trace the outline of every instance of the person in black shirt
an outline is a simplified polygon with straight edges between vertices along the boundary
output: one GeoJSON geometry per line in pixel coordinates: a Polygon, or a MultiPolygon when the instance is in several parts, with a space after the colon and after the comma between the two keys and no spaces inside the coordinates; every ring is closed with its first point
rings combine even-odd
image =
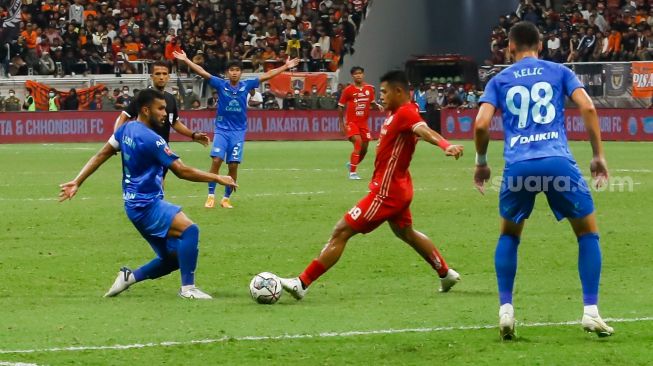
{"type": "MultiPolygon", "coordinates": [[[[191,130],[179,120],[178,109],[176,98],[170,93],[164,91],[170,77],[168,64],[162,61],[156,61],[151,68],[151,77],[154,88],[164,93],[166,104],[166,109],[167,117],[164,123],[154,129],[156,133],[163,137],[166,142],[169,142],[170,128],[172,127],[176,132],[193,140],[205,146],[209,145],[209,136],[205,133],[191,130]]],[[[138,114],[135,103],[130,103],[121,113],[114,126],[114,131],[126,122],[137,118],[138,114]]]]}

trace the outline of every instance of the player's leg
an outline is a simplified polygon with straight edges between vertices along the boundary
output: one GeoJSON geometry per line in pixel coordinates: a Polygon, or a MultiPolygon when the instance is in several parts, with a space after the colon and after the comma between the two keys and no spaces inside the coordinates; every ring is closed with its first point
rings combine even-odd
{"type": "Polygon", "coordinates": [[[302,299],[305,295],[309,286],[337,263],[345,249],[347,243],[350,238],[358,233],[342,218],[336,225],[329,240],[320,253],[318,257],[311,262],[298,277],[287,279],[282,277],[281,282],[285,290],[298,300],[302,299]]]}
{"type": "Polygon", "coordinates": [[[578,261],[578,269],[582,287],[584,305],[582,323],[585,330],[596,333],[600,336],[610,336],[614,330],[606,324],[599,315],[598,306],[598,294],[602,263],[600,245],[600,239],[594,211],[594,206],[589,187],[584,179],[580,170],[576,164],[566,159],[559,159],[549,158],[551,169],[551,174],[555,177],[546,193],[548,203],[557,219],[568,218],[576,236],[579,250],[578,261]]]}
{"type": "MultiPolygon", "coordinates": [[[[210,154],[211,160],[211,165],[209,169],[209,173],[218,174],[223,161],[225,161],[227,152],[228,145],[227,137],[224,132],[220,130],[216,130],[214,133],[214,139],[210,154]]],[[[217,183],[211,181],[208,185],[208,196],[204,206],[207,208],[213,208],[215,205],[215,190],[217,183]]]]}
{"type": "Polygon", "coordinates": [[[171,224],[167,235],[169,242],[169,250],[176,250],[179,267],[181,274],[181,288],[179,294],[181,297],[195,299],[211,299],[211,296],[198,289],[195,285],[195,273],[197,266],[199,250],[199,228],[180,210],[175,216],[171,224]]]}
{"type": "Polygon", "coordinates": [[[409,208],[407,207],[399,215],[389,220],[389,224],[394,234],[400,239],[411,246],[437,273],[441,281],[440,292],[448,292],[460,279],[459,273],[449,268],[443,257],[430,238],[424,234],[414,229],[412,225],[412,219],[409,208]]]}
{"type": "Polygon", "coordinates": [[[514,327],[515,321],[513,303],[513,291],[517,268],[518,249],[525,219],[529,217],[534,207],[535,197],[539,190],[527,189],[524,183],[526,178],[530,176],[529,163],[518,163],[505,167],[499,200],[499,210],[502,218],[499,237],[497,243],[494,257],[500,305],[499,314],[500,337],[504,340],[511,340],[515,337],[514,327]]]}
{"type": "Polygon", "coordinates": [[[371,139],[371,134],[368,129],[366,125],[365,127],[360,127],[360,134],[362,143],[361,144],[360,154],[358,163],[360,164],[364,159],[368,151],[369,142],[371,139]]]}
{"type": "MultiPolygon", "coordinates": [[[[228,175],[232,177],[234,181],[237,181],[238,168],[242,160],[245,140],[245,131],[241,132],[235,132],[231,134],[229,141],[226,160],[228,165],[228,175]]],[[[233,187],[225,186],[224,196],[221,201],[221,207],[231,209],[233,206],[230,201],[231,194],[233,193],[233,187]]]]}
{"type": "Polygon", "coordinates": [[[359,180],[360,178],[357,173],[357,167],[359,163],[360,159],[360,153],[362,146],[362,138],[360,134],[359,127],[354,123],[346,122],[346,135],[349,141],[352,143],[353,147],[348,164],[349,172],[349,179],[355,180],[359,180]]]}

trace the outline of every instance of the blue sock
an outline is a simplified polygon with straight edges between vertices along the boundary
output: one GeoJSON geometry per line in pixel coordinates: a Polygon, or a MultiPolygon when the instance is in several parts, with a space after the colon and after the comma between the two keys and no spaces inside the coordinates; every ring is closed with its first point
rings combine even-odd
{"type": "Polygon", "coordinates": [[[215,194],[215,190],[216,186],[217,183],[213,182],[209,182],[211,183],[208,183],[208,194],[212,194],[211,195],[215,194]]]}
{"type": "Polygon", "coordinates": [[[582,286],[583,298],[584,305],[596,305],[598,302],[598,293],[602,262],[599,241],[599,235],[596,233],[588,233],[577,238],[579,246],[578,268],[582,286]]]}
{"type": "Polygon", "coordinates": [[[178,239],[179,243],[177,249],[178,261],[181,274],[181,280],[182,286],[191,285],[195,284],[194,277],[195,271],[197,266],[198,254],[199,229],[197,225],[193,224],[184,231],[178,239]]]}
{"type": "Polygon", "coordinates": [[[134,277],[137,283],[146,279],[154,279],[162,277],[178,269],[179,268],[178,261],[174,258],[170,258],[162,259],[157,257],[148,263],[133,271],[134,277]]]}
{"type": "Polygon", "coordinates": [[[517,258],[518,246],[520,242],[520,238],[512,235],[500,235],[495,252],[495,269],[497,278],[499,295],[500,305],[507,303],[512,303],[512,294],[517,268],[517,258]]]}
{"type": "Polygon", "coordinates": [[[228,186],[225,186],[225,191],[224,196],[225,198],[229,198],[231,195],[233,191],[232,187],[228,186]]]}

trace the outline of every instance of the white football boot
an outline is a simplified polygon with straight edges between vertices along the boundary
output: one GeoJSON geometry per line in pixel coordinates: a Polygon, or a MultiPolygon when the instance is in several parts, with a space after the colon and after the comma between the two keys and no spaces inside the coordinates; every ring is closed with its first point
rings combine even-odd
{"type": "Polygon", "coordinates": [[[301,280],[297,277],[295,278],[280,278],[281,286],[282,284],[283,289],[290,293],[295,299],[300,300],[306,295],[308,289],[304,289],[301,280]]]}
{"type": "Polygon", "coordinates": [[[212,296],[204,292],[198,288],[196,287],[192,287],[185,290],[181,289],[180,288],[179,295],[179,296],[185,299],[212,299],[212,296]]]}
{"type": "Polygon", "coordinates": [[[123,266],[120,270],[113,284],[109,290],[105,293],[104,297],[114,297],[118,295],[129,288],[133,284],[136,282],[132,272],[129,268],[123,266]]]}
{"type": "Polygon", "coordinates": [[[440,278],[441,284],[441,286],[439,290],[441,292],[447,292],[461,280],[460,276],[456,271],[452,269],[448,269],[447,275],[444,278],[440,278]]]}
{"type": "Polygon", "coordinates": [[[610,336],[614,333],[614,329],[606,324],[600,316],[600,315],[593,316],[584,312],[581,323],[584,330],[588,332],[595,333],[600,337],[606,337],[610,336]]]}
{"type": "Polygon", "coordinates": [[[515,326],[514,309],[512,304],[506,303],[500,307],[499,312],[499,324],[500,336],[501,340],[508,341],[515,339],[515,326]]]}

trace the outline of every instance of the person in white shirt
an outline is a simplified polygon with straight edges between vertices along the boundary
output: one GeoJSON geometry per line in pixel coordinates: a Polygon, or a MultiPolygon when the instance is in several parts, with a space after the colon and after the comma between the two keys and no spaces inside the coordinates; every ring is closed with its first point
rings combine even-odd
{"type": "Polygon", "coordinates": [[[259,89],[251,89],[248,94],[247,97],[247,105],[249,109],[262,109],[263,105],[263,99],[262,94],[257,90],[259,89]]]}
{"type": "Polygon", "coordinates": [[[167,15],[168,24],[168,28],[170,31],[170,29],[174,30],[174,34],[175,36],[179,35],[179,30],[183,29],[182,28],[182,23],[179,14],[173,13],[167,15]]]}
{"type": "Polygon", "coordinates": [[[81,4],[81,0],[75,0],[75,3],[70,6],[69,11],[69,20],[71,21],[75,20],[79,25],[83,25],[84,24],[84,20],[83,16],[84,8],[81,4]]]}

